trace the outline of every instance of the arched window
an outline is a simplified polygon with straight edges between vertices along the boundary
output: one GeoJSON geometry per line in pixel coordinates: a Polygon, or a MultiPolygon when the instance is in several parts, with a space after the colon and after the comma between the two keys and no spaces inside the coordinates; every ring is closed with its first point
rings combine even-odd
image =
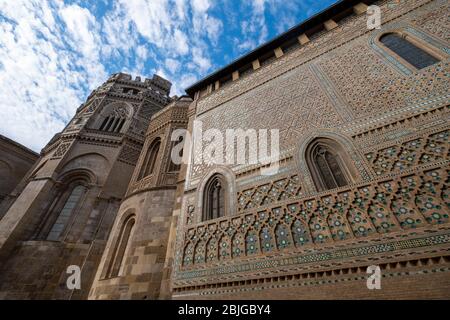
{"type": "Polygon", "coordinates": [[[430,66],[440,61],[437,58],[421,48],[411,41],[408,36],[395,33],[388,33],[380,37],[380,42],[388,48],[406,61],[417,69],[421,69],[430,66]]]}
{"type": "Polygon", "coordinates": [[[57,217],[50,230],[47,236],[47,240],[54,241],[58,241],[69,222],[76,209],[79,205],[87,189],[84,185],[74,183],[72,188],[62,207],[59,212],[57,217]]]}
{"type": "Polygon", "coordinates": [[[311,142],[306,151],[306,158],[307,164],[316,187],[320,191],[341,187],[350,184],[354,179],[354,171],[349,166],[351,161],[340,145],[336,142],[327,138],[320,138],[311,142]]]}
{"type": "Polygon", "coordinates": [[[225,180],[223,176],[218,173],[210,178],[205,187],[203,197],[203,210],[202,221],[219,218],[224,216],[226,207],[227,196],[227,185],[225,180]]]}
{"type": "Polygon", "coordinates": [[[119,133],[122,129],[127,120],[132,117],[132,111],[126,106],[122,104],[116,105],[118,104],[112,104],[107,106],[103,109],[99,119],[96,121],[95,128],[102,131],[114,132],[119,133]]]}
{"type": "Polygon", "coordinates": [[[117,240],[112,256],[112,257],[108,272],[108,277],[116,277],[120,275],[123,266],[124,258],[128,248],[132,231],[135,224],[135,217],[132,215],[125,220],[122,225],[117,240]]]}
{"type": "Polygon", "coordinates": [[[138,179],[139,180],[145,177],[150,175],[154,172],[155,166],[157,160],[160,147],[161,143],[161,139],[160,138],[156,138],[150,145],[146,154],[138,179]]]}
{"type": "Polygon", "coordinates": [[[125,118],[111,116],[107,116],[103,121],[99,129],[99,130],[111,132],[120,132],[126,120],[125,118]]]}

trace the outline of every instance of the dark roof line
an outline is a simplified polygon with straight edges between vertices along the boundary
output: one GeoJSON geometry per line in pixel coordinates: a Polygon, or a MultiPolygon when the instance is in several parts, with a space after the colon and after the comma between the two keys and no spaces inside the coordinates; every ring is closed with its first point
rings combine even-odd
{"type": "Polygon", "coordinates": [[[36,152],[15,141],[7,137],[0,134],[0,138],[8,143],[13,145],[22,150],[32,155],[33,156],[39,157],[39,154],[36,152]]]}
{"type": "Polygon", "coordinates": [[[210,84],[226,76],[257,59],[266,53],[279,47],[287,41],[299,36],[307,31],[316,27],[337,15],[343,11],[349,9],[355,5],[362,2],[368,4],[374,3],[377,0],[341,0],[309,18],[278,36],[233,61],[229,64],[200,80],[189,87],[185,91],[192,97],[196,92],[205,88],[207,84],[210,84]]]}

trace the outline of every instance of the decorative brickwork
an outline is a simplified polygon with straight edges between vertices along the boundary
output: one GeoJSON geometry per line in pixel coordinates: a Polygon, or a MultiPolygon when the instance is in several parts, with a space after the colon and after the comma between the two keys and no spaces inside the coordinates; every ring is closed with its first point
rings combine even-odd
{"type": "MultiPolygon", "coordinates": [[[[269,177],[258,176],[259,165],[231,165],[238,188],[234,213],[227,217],[201,222],[198,198],[202,193],[202,178],[214,172],[215,166],[192,163],[186,177],[186,189],[181,212],[184,224],[178,227],[173,285],[175,298],[274,298],[279,291],[281,297],[321,297],[319,287],[325,283],[339,284],[346,266],[355,266],[356,273],[362,274],[367,266],[376,263],[389,265],[394,258],[403,259],[405,265],[416,256],[439,255],[436,264],[442,266],[442,280],[448,271],[449,177],[449,56],[448,29],[443,24],[450,8],[446,1],[417,0],[413,1],[378,1],[384,17],[381,30],[367,30],[365,15],[354,15],[339,21],[337,27],[308,36],[310,41],[283,51],[284,55],[264,61],[259,69],[247,71],[238,79],[222,84],[211,93],[203,92],[197,100],[194,119],[203,121],[203,129],[254,128],[279,129],[282,159],[279,173],[269,177]],[[308,147],[314,139],[330,139],[343,147],[340,153],[347,166],[355,169],[343,187],[321,191],[313,183],[313,173],[306,163],[308,147]],[[438,62],[420,70],[405,63],[380,43],[379,37],[388,32],[399,32],[416,41],[421,49],[431,51],[438,62]]],[[[346,296],[364,296],[355,282],[346,287],[346,296]]],[[[420,289],[419,283],[412,280],[413,293],[408,296],[427,296],[420,289]]],[[[433,282],[436,294],[445,296],[442,290],[450,284],[433,282]]],[[[403,281],[401,271],[392,275],[399,284],[403,281]]],[[[413,270],[410,275],[418,279],[420,272],[413,270]]],[[[348,277],[350,282],[364,278],[360,275],[355,278],[348,277]]]]}
{"type": "MultiPolygon", "coordinates": [[[[219,251],[210,249],[208,257],[211,261],[225,260],[236,256],[266,253],[298,247],[309,244],[319,244],[327,242],[363,237],[378,233],[382,234],[400,230],[421,227],[431,224],[442,224],[448,222],[450,206],[448,171],[441,169],[436,169],[412,175],[407,175],[349,189],[342,188],[333,193],[313,198],[303,199],[299,202],[290,203],[284,199],[283,204],[264,210],[216,221],[211,221],[187,230],[185,238],[183,260],[185,265],[205,263],[204,259],[194,258],[196,253],[204,258],[206,247],[203,243],[218,243],[219,251]]],[[[256,193],[262,193],[258,187],[256,193]]]]}
{"type": "Polygon", "coordinates": [[[411,140],[406,141],[399,145],[397,144],[387,148],[373,152],[368,153],[365,155],[376,175],[382,175],[390,172],[401,171],[414,167],[424,165],[435,162],[440,162],[449,158],[449,130],[445,130],[437,133],[430,134],[411,140]]]}
{"type": "Polygon", "coordinates": [[[237,196],[238,198],[238,206],[237,211],[240,212],[244,210],[253,209],[262,206],[266,206],[276,202],[285,200],[301,196],[301,188],[299,185],[299,179],[297,175],[294,176],[259,186],[239,192],[237,196]]]}
{"type": "MultiPolygon", "coordinates": [[[[0,223],[0,298],[105,299],[261,299],[450,298],[450,141],[450,59],[448,17],[450,6],[447,0],[370,1],[365,4],[377,4],[382,10],[382,29],[369,30],[363,4],[344,0],[338,4],[346,8],[337,15],[336,6],[315,17],[318,25],[303,24],[186,89],[190,96],[170,98],[170,82],[156,75],[143,81],[121,73],[113,75],[89,96],[68,126],[48,143],[32,171],[16,189],[16,193],[0,223]],[[187,128],[192,133],[195,120],[202,122],[203,130],[215,129],[223,133],[228,129],[278,130],[280,139],[279,171],[272,175],[261,175],[264,164],[252,163],[226,165],[197,163],[192,145],[183,145],[183,154],[191,155],[190,164],[171,163],[171,153],[176,143],[170,139],[174,130],[187,128]],[[72,264],[82,265],[82,291],[65,290],[66,267],[72,264]],[[426,61],[413,60],[386,42],[386,33],[399,44],[407,40],[426,61]],[[378,265],[382,271],[382,290],[367,290],[367,266],[378,265]],[[56,241],[47,241],[48,230],[53,230],[54,221],[58,221],[56,241]],[[84,190],[72,196],[71,189],[84,190]]],[[[11,171],[10,165],[0,160],[0,174],[11,171]]],[[[247,143],[249,151],[257,152],[258,143],[247,143]]]]}
{"type": "Polygon", "coordinates": [[[53,154],[52,157],[52,159],[56,159],[60,158],[66,153],[69,148],[71,144],[71,142],[64,142],[59,145],[59,146],[53,154]]]}
{"type": "Polygon", "coordinates": [[[119,161],[121,161],[131,165],[136,165],[138,159],[141,151],[141,149],[131,145],[125,144],[119,156],[119,161]]]}

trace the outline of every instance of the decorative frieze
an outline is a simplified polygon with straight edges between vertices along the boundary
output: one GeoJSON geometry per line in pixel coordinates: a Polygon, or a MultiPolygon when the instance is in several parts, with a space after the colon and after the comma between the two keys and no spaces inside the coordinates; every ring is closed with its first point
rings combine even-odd
{"type": "Polygon", "coordinates": [[[304,198],[294,202],[285,201],[263,210],[258,210],[221,219],[208,221],[188,227],[185,232],[182,261],[183,268],[232,259],[262,255],[285,250],[292,250],[306,246],[319,246],[326,243],[366,237],[376,234],[383,234],[423,227],[430,225],[448,223],[450,203],[449,197],[450,191],[449,173],[447,169],[436,168],[411,174],[401,175],[394,178],[384,179],[363,185],[354,186],[349,189],[341,188],[327,194],[323,194],[310,198],[304,198]]]}

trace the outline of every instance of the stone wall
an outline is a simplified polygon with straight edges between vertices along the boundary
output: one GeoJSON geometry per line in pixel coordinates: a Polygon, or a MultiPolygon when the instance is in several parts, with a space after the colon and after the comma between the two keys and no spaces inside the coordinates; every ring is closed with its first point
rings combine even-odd
{"type": "Polygon", "coordinates": [[[5,137],[0,135],[0,220],[5,213],[8,207],[15,198],[15,196],[12,192],[26,174],[34,165],[38,158],[38,154],[19,144],[5,137]]]}
{"type": "Polygon", "coordinates": [[[42,150],[40,159],[17,188],[17,196],[0,222],[0,296],[7,299],[19,298],[24,299],[86,299],[93,281],[112,226],[134,170],[144,141],[144,135],[151,117],[171,101],[169,94],[171,83],[157,76],[143,81],[125,74],[117,74],[111,76],[103,85],[96,89],[78,109],[74,117],[62,132],[56,135],[42,150]],[[66,284],[67,267],[75,265],[81,268],[81,290],[69,290],[66,284]],[[60,230],[56,237],[49,237],[64,211],[67,215],[58,226],[60,230]],[[70,198],[76,185],[84,190],[76,202],[70,198]]]}
{"type": "Polygon", "coordinates": [[[171,268],[174,232],[177,225],[177,211],[179,207],[182,186],[177,186],[177,179],[179,168],[170,169],[171,153],[174,146],[171,136],[176,129],[185,129],[187,125],[187,109],[192,100],[186,96],[178,99],[164,109],[153,116],[146,134],[146,140],[129,185],[126,198],[121,205],[89,295],[89,299],[154,299],[170,297],[170,288],[168,281],[171,275],[171,268]],[[130,219],[134,219],[134,224],[126,244],[118,273],[110,273],[111,269],[117,259],[119,247],[123,240],[123,227],[130,219]],[[154,141],[160,141],[159,150],[154,158],[151,157],[154,141]],[[153,166],[153,171],[147,173],[147,166],[153,166]],[[154,164],[149,164],[150,159],[154,159],[154,164]]]}
{"type": "Polygon", "coordinates": [[[159,297],[161,282],[163,275],[163,270],[166,254],[172,212],[175,195],[175,190],[154,190],[131,197],[123,202],[119,211],[112,233],[104,252],[103,258],[98,270],[96,280],[89,296],[90,299],[155,299],[159,297]],[[114,246],[118,240],[118,231],[124,218],[131,214],[136,216],[136,222],[123,264],[123,271],[118,277],[108,278],[106,273],[111,259],[114,246]]]}

